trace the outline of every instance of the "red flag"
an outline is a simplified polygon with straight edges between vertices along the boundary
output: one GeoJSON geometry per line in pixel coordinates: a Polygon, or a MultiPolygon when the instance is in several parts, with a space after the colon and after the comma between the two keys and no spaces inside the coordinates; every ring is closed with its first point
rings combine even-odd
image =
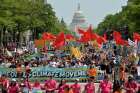
{"type": "Polygon", "coordinates": [[[90,25],[86,32],[84,32],[83,36],[82,36],[85,41],[87,41],[87,42],[92,40],[92,29],[91,25],[90,25]]]}
{"type": "Polygon", "coordinates": [[[53,46],[57,49],[58,49],[63,46],[65,45],[65,37],[63,32],[62,32],[61,33],[60,32],[56,38],[57,39],[53,42],[53,46]]]}
{"type": "Polygon", "coordinates": [[[121,34],[119,32],[115,31],[113,32],[113,36],[115,40],[119,38],[120,39],[121,38],[121,34]]]}
{"type": "Polygon", "coordinates": [[[107,36],[105,32],[103,36],[105,40],[106,38],[107,40],[107,36]]]}
{"type": "Polygon", "coordinates": [[[97,40],[99,37],[99,35],[95,33],[92,34],[92,39],[95,40],[97,40]]]}
{"type": "Polygon", "coordinates": [[[76,41],[83,43],[87,43],[88,41],[88,39],[83,36],[80,36],[82,37],[78,40],[76,41]]]}
{"type": "Polygon", "coordinates": [[[45,32],[44,32],[42,36],[42,39],[47,40],[54,40],[56,38],[53,34],[45,32]]]}
{"type": "Polygon", "coordinates": [[[133,37],[134,41],[140,41],[140,34],[136,33],[133,33],[133,37]]]}
{"type": "Polygon", "coordinates": [[[97,43],[101,45],[103,43],[107,42],[107,40],[103,37],[100,36],[97,40],[97,43]]]}
{"type": "Polygon", "coordinates": [[[120,45],[124,45],[128,46],[128,41],[122,39],[122,37],[120,33],[116,31],[114,31],[113,34],[114,39],[116,42],[116,44],[120,45]]]}
{"type": "Polygon", "coordinates": [[[123,38],[118,38],[114,41],[116,41],[116,44],[120,45],[124,45],[128,46],[128,44],[129,46],[128,41],[121,39],[123,38]]]}
{"type": "Polygon", "coordinates": [[[73,40],[74,38],[74,36],[70,34],[66,34],[68,35],[65,35],[65,38],[68,40],[73,40]]]}
{"type": "Polygon", "coordinates": [[[87,30],[87,32],[92,32],[92,26],[90,25],[87,30]]]}
{"type": "Polygon", "coordinates": [[[42,35],[42,39],[45,40],[47,39],[47,32],[44,32],[42,35]]]}
{"type": "Polygon", "coordinates": [[[88,29],[87,28],[86,33],[84,30],[80,29],[78,29],[79,34],[81,34],[81,39],[80,37],[79,42],[81,42],[85,43],[92,40],[92,26],[90,25],[88,29]]]}
{"type": "Polygon", "coordinates": [[[83,29],[79,28],[78,29],[78,33],[80,34],[84,34],[85,32],[83,29]]]}

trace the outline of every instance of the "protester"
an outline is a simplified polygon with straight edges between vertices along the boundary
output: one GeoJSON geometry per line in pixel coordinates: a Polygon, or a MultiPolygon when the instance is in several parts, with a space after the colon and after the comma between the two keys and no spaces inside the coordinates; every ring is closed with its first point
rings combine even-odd
{"type": "Polygon", "coordinates": [[[26,78],[28,81],[29,77],[30,72],[31,74],[31,69],[29,65],[29,63],[25,66],[26,68],[26,78]]]}
{"type": "Polygon", "coordinates": [[[124,86],[126,91],[126,93],[136,93],[138,91],[138,87],[136,82],[133,77],[134,76],[130,76],[129,75],[128,80],[125,84],[124,86]]]}
{"type": "Polygon", "coordinates": [[[115,80],[113,86],[113,93],[122,93],[122,87],[119,81],[120,80],[115,80]]]}
{"type": "Polygon", "coordinates": [[[101,90],[101,93],[110,93],[112,89],[112,85],[113,85],[109,80],[109,79],[108,75],[105,75],[104,80],[100,82],[98,91],[100,92],[101,90]]]}
{"type": "Polygon", "coordinates": [[[23,83],[24,83],[24,91],[26,91],[26,93],[30,93],[29,92],[31,89],[31,85],[28,79],[26,78],[23,83]]]}
{"type": "Polygon", "coordinates": [[[9,80],[8,80],[6,75],[4,73],[1,77],[1,81],[0,79],[2,88],[2,93],[7,93],[7,91],[9,84],[9,80]]]}
{"type": "Polygon", "coordinates": [[[8,89],[8,93],[19,93],[19,87],[15,79],[11,79],[13,80],[11,81],[9,86],[8,89]]]}
{"type": "MultiPolygon", "coordinates": [[[[112,81],[113,79],[113,72],[114,64],[111,64],[114,62],[111,61],[107,63],[106,68],[106,73],[109,77],[112,81]]],[[[108,59],[108,61],[109,61],[109,60],[108,59]]]]}
{"type": "Polygon", "coordinates": [[[126,69],[125,64],[123,61],[120,67],[120,81],[121,85],[123,85],[125,81],[126,76],[125,69],[126,69]]]}
{"type": "Polygon", "coordinates": [[[130,69],[131,75],[135,76],[134,77],[135,80],[136,78],[138,73],[137,72],[137,65],[133,63],[132,62],[130,69]]]}
{"type": "Polygon", "coordinates": [[[84,89],[85,93],[97,93],[95,91],[95,87],[93,79],[89,78],[88,81],[88,82],[85,86],[85,91],[84,89]]]}
{"type": "Polygon", "coordinates": [[[54,93],[56,89],[56,86],[57,82],[52,78],[54,77],[50,75],[48,80],[46,80],[44,87],[46,91],[46,93],[54,93]]]}
{"type": "MultiPolygon", "coordinates": [[[[134,55],[131,52],[129,47],[127,47],[129,51],[127,55],[122,52],[125,50],[121,49],[125,46],[122,46],[118,47],[115,43],[116,48],[112,48],[112,41],[109,41],[109,45],[108,46],[106,42],[105,44],[109,47],[105,49],[96,47],[91,44],[81,44],[82,46],[80,51],[84,54],[82,54],[81,58],[77,58],[69,53],[67,53],[63,50],[59,50],[61,52],[59,53],[55,53],[58,51],[57,49],[47,50],[47,52],[49,52],[44,54],[44,52],[39,50],[35,52],[39,54],[42,56],[36,55],[38,56],[33,56],[27,60],[25,56],[29,57],[28,56],[36,54],[33,52],[35,51],[29,50],[25,52],[21,55],[20,56],[15,53],[17,55],[10,57],[8,56],[4,53],[0,54],[0,63],[1,67],[8,68],[16,68],[17,76],[18,78],[22,78],[24,71],[23,69],[25,68],[25,73],[27,81],[30,81],[27,79],[30,79],[29,75],[30,75],[32,71],[32,67],[46,67],[44,68],[50,67],[55,69],[56,68],[78,68],[83,67],[87,69],[87,74],[89,77],[87,78],[93,79],[86,84],[90,84],[86,86],[90,86],[91,81],[94,80],[95,77],[99,75],[99,68],[109,76],[105,76],[104,80],[100,82],[100,86],[99,86],[102,93],[106,93],[110,92],[112,88],[112,84],[109,80],[109,78],[113,81],[113,72],[116,64],[120,65],[120,67],[118,67],[119,71],[114,74],[119,74],[120,83],[126,87],[128,87],[125,82],[125,85],[124,83],[126,80],[127,74],[131,74],[135,77],[136,77],[138,72],[137,69],[137,64],[134,64],[136,60],[134,55]],[[52,54],[49,53],[51,52],[52,54]]],[[[63,80],[63,84],[58,88],[57,88],[60,92],[62,88],[63,92],[65,92],[64,86],[66,87],[66,91],[68,92],[67,90],[71,90],[75,93],[79,93],[80,91],[80,86],[77,80],[70,88],[63,80]]],[[[49,80],[46,81],[44,86],[47,93],[52,93],[55,91],[56,87],[56,81],[51,78],[53,77],[49,77],[49,80]]],[[[2,76],[2,79],[0,80],[2,87],[3,93],[6,93],[6,91],[9,85],[8,80],[5,76],[2,76]]],[[[41,89],[40,85],[38,81],[36,81],[33,86],[33,90],[39,89],[40,90],[41,89]]],[[[116,82],[113,88],[115,92],[119,92],[120,86],[115,86],[118,85],[118,81],[116,85],[116,82]]],[[[30,91],[29,85],[24,83],[26,85],[24,88],[28,87],[28,91],[30,91]]],[[[71,50],[67,51],[70,52],[70,51],[71,50]]],[[[78,45],[79,47],[79,42],[78,45]]]]}
{"type": "Polygon", "coordinates": [[[17,73],[17,79],[18,77],[20,81],[21,80],[23,72],[22,73],[22,69],[21,64],[18,64],[16,69],[17,73]]]}
{"type": "Polygon", "coordinates": [[[140,93],[140,84],[138,84],[138,92],[136,93],[140,93]]]}
{"type": "Polygon", "coordinates": [[[81,85],[79,83],[78,85],[79,79],[76,79],[74,84],[70,86],[72,87],[71,88],[73,92],[74,93],[81,93],[81,85]]]}
{"type": "Polygon", "coordinates": [[[64,90],[64,93],[76,93],[74,92],[73,92],[71,88],[68,86],[66,86],[64,90]]]}
{"type": "Polygon", "coordinates": [[[32,91],[32,93],[36,93],[41,92],[42,87],[39,81],[37,80],[36,80],[33,85],[32,88],[33,86],[32,91]]]}
{"type": "Polygon", "coordinates": [[[66,88],[69,88],[69,85],[66,84],[66,80],[62,79],[60,83],[57,88],[58,92],[59,93],[64,93],[66,88]]]}

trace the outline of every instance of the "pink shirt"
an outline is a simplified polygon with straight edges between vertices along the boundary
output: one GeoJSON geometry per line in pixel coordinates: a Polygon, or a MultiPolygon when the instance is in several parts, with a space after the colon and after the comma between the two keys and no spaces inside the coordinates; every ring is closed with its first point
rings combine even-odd
{"type": "Polygon", "coordinates": [[[31,87],[30,82],[26,81],[24,81],[24,83],[25,87],[31,89],[31,87]]]}
{"type": "Polygon", "coordinates": [[[66,84],[63,85],[59,87],[58,88],[58,93],[64,93],[66,87],[70,87],[66,84]]]}
{"type": "Polygon", "coordinates": [[[47,80],[45,84],[45,87],[47,87],[47,89],[56,89],[56,81],[54,80],[47,80]]]}
{"type": "Polygon", "coordinates": [[[33,88],[37,89],[41,89],[41,86],[39,82],[35,82],[33,86],[33,88]]]}
{"type": "Polygon", "coordinates": [[[134,91],[136,91],[137,87],[138,87],[136,82],[132,82],[131,84],[127,82],[126,84],[125,82],[125,87],[129,89],[133,88],[131,89],[134,89],[132,90],[127,90],[126,93],[135,93],[133,90],[136,90],[134,91]]]}
{"type": "Polygon", "coordinates": [[[17,93],[19,89],[19,87],[17,86],[10,86],[8,89],[8,93],[17,93]]]}
{"type": "Polygon", "coordinates": [[[81,86],[78,84],[74,84],[71,86],[73,93],[80,93],[81,86]]]}
{"type": "Polygon", "coordinates": [[[112,88],[112,83],[108,81],[109,82],[107,82],[103,80],[104,81],[101,81],[99,86],[101,89],[101,93],[110,93],[112,88]]]}
{"type": "Polygon", "coordinates": [[[5,88],[8,88],[9,84],[9,81],[8,80],[4,80],[3,79],[2,84],[5,88]]]}
{"type": "Polygon", "coordinates": [[[95,93],[95,85],[91,83],[92,84],[87,83],[89,84],[86,84],[85,89],[86,93],[95,93]]]}

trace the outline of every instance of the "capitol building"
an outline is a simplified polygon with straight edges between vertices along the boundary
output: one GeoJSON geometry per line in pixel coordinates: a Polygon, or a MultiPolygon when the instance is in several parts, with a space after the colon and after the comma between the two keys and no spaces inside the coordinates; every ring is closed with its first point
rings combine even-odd
{"type": "Polygon", "coordinates": [[[84,15],[83,14],[83,13],[80,8],[80,4],[78,4],[78,7],[75,13],[74,14],[72,21],[69,26],[69,30],[75,33],[75,35],[79,37],[80,36],[78,32],[78,28],[87,29],[88,27],[88,22],[87,24],[86,19],[84,15]]]}

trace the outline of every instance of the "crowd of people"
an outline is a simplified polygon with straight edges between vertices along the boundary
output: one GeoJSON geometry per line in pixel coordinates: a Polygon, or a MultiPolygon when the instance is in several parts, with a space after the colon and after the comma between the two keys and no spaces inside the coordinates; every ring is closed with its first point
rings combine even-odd
{"type": "MultiPolygon", "coordinates": [[[[97,69],[102,71],[108,76],[105,76],[105,80],[104,80],[100,83],[99,88],[101,88],[101,93],[111,93],[108,91],[112,90],[113,86],[112,86],[112,82],[114,82],[114,86],[116,82],[116,85],[114,89],[114,90],[119,89],[121,90],[122,84],[124,89],[126,89],[127,93],[134,93],[138,90],[138,86],[139,85],[134,82],[135,80],[139,80],[137,67],[140,65],[140,56],[136,51],[135,53],[135,48],[129,47],[121,47],[116,45],[112,43],[108,43],[111,45],[106,44],[105,43],[101,49],[95,47],[94,48],[92,44],[85,44],[79,48],[82,53],[82,54],[81,58],[77,58],[70,54],[68,50],[58,50],[52,49],[51,52],[53,52],[53,55],[50,55],[48,50],[45,54],[44,51],[41,51],[41,56],[36,56],[34,57],[30,60],[24,60],[23,56],[32,54],[34,52],[31,50],[27,50],[22,53],[24,54],[19,55],[18,53],[14,53],[12,57],[5,54],[6,49],[2,48],[1,47],[0,62],[0,66],[3,67],[12,68],[16,68],[19,78],[23,71],[22,68],[26,68],[28,73],[30,73],[30,68],[34,67],[45,66],[57,68],[75,68],[83,66],[88,67],[90,67],[89,70],[93,68],[97,68],[97,69]],[[115,75],[117,75],[118,73],[118,79],[119,81],[114,80],[115,75]],[[132,75],[127,81],[127,77],[131,74],[132,75]],[[105,81],[110,81],[106,79],[108,79],[112,80],[108,83],[105,81]],[[131,82],[132,80],[132,84],[128,84],[131,82]],[[121,84],[119,86],[118,82],[119,83],[121,84]]],[[[6,78],[4,74],[1,78],[1,84],[2,86],[6,86],[6,90],[10,93],[18,93],[16,92],[10,92],[11,90],[20,92],[19,91],[26,85],[26,88],[31,89],[33,91],[45,89],[47,93],[52,93],[55,91],[54,90],[59,92],[57,93],[81,93],[80,90],[80,85],[74,85],[70,86],[66,84],[66,80],[62,80],[58,86],[58,88],[55,80],[51,81],[54,84],[48,83],[48,79],[45,84],[42,86],[39,81],[33,82],[35,83],[31,85],[30,86],[28,78],[23,82],[28,84],[19,84],[15,80],[11,80],[13,81],[9,83],[5,83],[8,81],[3,80],[6,78]],[[51,86],[56,86],[54,87],[51,90],[51,86]],[[50,91],[46,89],[50,87],[50,91]],[[65,92],[69,90],[71,91],[67,92],[65,92]]],[[[94,82],[96,75],[89,75],[89,78],[86,80],[88,81],[86,85],[85,86],[85,93],[96,93],[95,91],[96,87],[95,88],[94,82]],[[92,91],[93,91],[95,92],[91,92],[92,91]]],[[[77,80],[75,80],[75,83],[78,83],[77,80]]],[[[113,92],[116,93],[123,93],[121,92],[113,92]]],[[[6,92],[1,92],[4,93],[6,92]]],[[[37,92],[32,92],[35,93],[37,92]]]]}
{"type": "Polygon", "coordinates": [[[114,84],[111,82],[108,76],[109,75],[105,75],[104,79],[100,82],[99,86],[96,85],[94,81],[95,81],[95,77],[89,77],[87,80],[86,84],[82,86],[78,79],[75,80],[73,84],[70,84],[64,79],[61,80],[59,84],[56,80],[54,80],[52,76],[49,76],[47,80],[42,83],[41,83],[37,80],[34,82],[30,82],[28,81],[30,80],[26,79],[21,82],[20,83],[15,80],[17,79],[12,79],[10,82],[8,79],[5,75],[2,75],[1,80],[0,78],[1,93],[34,93],[124,93],[124,90],[126,91],[125,93],[138,93],[140,92],[139,87],[140,87],[137,82],[136,82],[132,76],[129,76],[127,81],[123,84],[123,87],[119,82],[118,80],[114,81],[114,84]]]}

